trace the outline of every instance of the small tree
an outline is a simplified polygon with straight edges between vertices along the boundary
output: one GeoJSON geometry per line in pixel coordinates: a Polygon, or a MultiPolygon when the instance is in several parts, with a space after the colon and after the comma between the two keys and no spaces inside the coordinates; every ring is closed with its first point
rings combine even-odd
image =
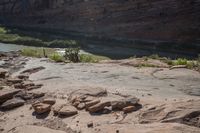
{"type": "Polygon", "coordinates": [[[76,62],[75,63],[80,61],[79,56],[80,48],[69,48],[65,49],[65,56],[64,54],[65,59],[66,59],[72,62],[76,62]]]}

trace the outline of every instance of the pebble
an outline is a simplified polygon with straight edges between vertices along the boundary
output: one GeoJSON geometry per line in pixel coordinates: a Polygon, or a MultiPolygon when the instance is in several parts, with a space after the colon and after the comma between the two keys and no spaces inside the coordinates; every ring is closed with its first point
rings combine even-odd
{"type": "Polygon", "coordinates": [[[89,122],[87,125],[88,128],[93,128],[93,122],[89,122]]]}

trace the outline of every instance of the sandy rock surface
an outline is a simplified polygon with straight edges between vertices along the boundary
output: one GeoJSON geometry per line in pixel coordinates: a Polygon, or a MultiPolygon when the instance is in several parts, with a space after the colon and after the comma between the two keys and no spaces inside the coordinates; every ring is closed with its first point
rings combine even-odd
{"type": "MultiPolygon", "coordinates": [[[[15,71],[11,68],[7,68],[10,73],[10,78],[22,77],[21,88],[17,88],[16,83],[7,83],[5,79],[1,80],[1,86],[8,85],[9,91],[3,87],[0,91],[0,100],[4,98],[3,104],[6,102],[15,98],[20,98],[25,101],[24,105],[10,110],[0,110],[0,132],[5,133],[21,133],[26,132],[30,129],[35,132],[48,132],[52,133],[56,132],[65,133],[81,132],[86,133],[149,133],[200,133],[199,123],[200,113],[200,100],[199,96],[200,80],[200,76],[199,72],[182,68],[170,69],[163,66],[160,68],[142,67],[140,68],[122,64],[117,62],[113,63],[108,62],[92,64],[82,63],[75,64],[71,63],[66,64],[49,62],[42,59],[28,58],[23,66],[19,66],[19,70],[15,71]],[[42,83],[40,87],[30,90],[28,89],[31,85],[35,86],[42,83]],[[35,113],[37,108],[40,111],[44,109],[42,113],[35,113]],[[18,76],[25,71],[26,76],[18,76]]],[[[24,57],[18,57],[15,62],[25,61],[24,57]]]]}

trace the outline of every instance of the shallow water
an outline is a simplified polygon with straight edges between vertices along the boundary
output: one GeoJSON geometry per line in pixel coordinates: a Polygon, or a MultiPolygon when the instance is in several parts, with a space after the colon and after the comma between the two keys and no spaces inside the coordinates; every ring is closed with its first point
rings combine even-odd
{"type": "Polygon", "coordinates": [[[0,43],[0,52],[4,52],[15,51],[20,50],[24,48],[27,48],[29,46],[18,45],[12,44],[8,44],[0,43]]]}

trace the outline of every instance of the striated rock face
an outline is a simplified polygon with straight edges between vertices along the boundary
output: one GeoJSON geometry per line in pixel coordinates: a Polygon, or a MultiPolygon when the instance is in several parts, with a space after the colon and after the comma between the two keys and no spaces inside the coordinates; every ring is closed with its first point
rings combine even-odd
{"type": "Polygon", "coordinates": [[[36,26],[44,28],[51,28],[60,29],[68,31],[72,31],[86,35],[95,35],[100,37],[104,36],[112,38],[138,39],[143,40],[152,40],[175,41],[181,42],[192,41],[199,41],[200,33],[200,0],[20,0],[1,0],[0,5],[1,18],[1,22],[28,25],[36,26]]]}

